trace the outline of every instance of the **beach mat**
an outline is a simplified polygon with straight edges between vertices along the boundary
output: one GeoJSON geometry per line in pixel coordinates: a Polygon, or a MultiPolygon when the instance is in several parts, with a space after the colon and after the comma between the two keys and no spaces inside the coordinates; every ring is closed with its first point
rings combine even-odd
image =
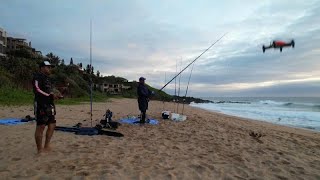
{"type": "Polygon", "coordinates": [[[70,132],[78,132],[80,128],[72,127],[67,127],[57,126],[56,125],[55,130],[59,131],[70,132]]]}
{"type": "Polygon", "coordinates": [[[0,119],[0,125],[15,125],[24,124],[25,122],[20,121],[23,119],[19,118],[3,118],[5,119],[0,119]]]}
{"type": "MultiPolygon", "coordinates": [[[[121,123],[130,124],[141,124],[140,121],[140,119],[138,118],[123,118],[122,120],[121,118],[119,122],[121,123]]],[[[159,123],[158,120],[154,119],[148,119],[151,121],[144,123],[146,124],[157,125],[159,123]]]]}
{"type": "Polygon", "coordinates": [[[73,127],[67,127],[57,126],[56,125],[55,130],[59,131],[68,132],[72,132],[78,135],[87,135],[91,136],[96,135],[104,135],[116,137],[123,137],[124,135],[120,133],[112,131],[100,130],[95,128],[85,127],[79,127],[81,128],[73,127]]]}

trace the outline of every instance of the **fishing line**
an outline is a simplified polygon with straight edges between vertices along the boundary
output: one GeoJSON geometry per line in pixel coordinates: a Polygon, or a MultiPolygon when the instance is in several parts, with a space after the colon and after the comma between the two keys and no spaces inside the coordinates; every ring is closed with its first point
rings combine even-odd
{"type": "MultiPolygon", "coordinates": [[[[195,63],[192,65],[191,72],[190,73],[188,82],[185,94],[184,99],[183,101],[184,101],[186,99],[187,94],[189,86],[189,85],[191,78],[191,77],[195,63]]],[[[183,102],[183,106],[182,110],[182,114],[183,116],[184,108],[184,104],[186,103],[183,102]]]]}
{"type": "MultiPolygon", "coordinates": [[[[180,74],[179,79],[179,83],[178,87],[179,85],[178,90],[178,96],[177,100],[178,98],[177,104],[177,108],[176,112],[179,113],[179,108],[180,100],[179,96],[180,98],[180,92],[181,78],[182,74],[180,74]]],[[[182,59],[181,57],[180,64],[180,70],[181,72],[182,63],[182,59]]]]}
{"type": "Polygon", "coordinates": [[[170,83],[178,76],[186,69],[198,59],[213,46],[218,42],[227,34],[229,33],[226,33],[222,36],[211,45],[197,57],[182,70],[176,75],[167,83],[158,91],[160,91],[164,88],[170,83]]]}

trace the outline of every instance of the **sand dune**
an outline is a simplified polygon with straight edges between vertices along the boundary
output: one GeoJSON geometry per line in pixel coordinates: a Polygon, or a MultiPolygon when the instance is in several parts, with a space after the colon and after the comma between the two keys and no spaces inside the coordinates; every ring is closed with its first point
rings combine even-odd
{"type": "MultiPolygon", "coordinates": [[[[66,132],[55,132],[52,142],[53,151],[37,156],[34,138],[35,123],[30,123],[14,126],[0,126],[1,137],[0,144],[0,179],[291,179],[320,179],[320,133],[306,130],[286,127],[240,118],[234,117],[186,106],[184,111],[189,120],[182,122],[174,122],[167,120],[161,120],[161,112],[163,108],[163,102],[151,101],[150,105],[149,116],[160,120],[160,125],[146,125],[142,126],[122,124],[117,131],[125,135],[121,138],[106,136],[81,136],[66,132]],[[260,134],[263,136],[258,138],[248,135],[252,132],[260,134]]],[[[105,103],[94,103],[93,119],[94,125],[100,120],[107,107],[113,111],[115,120],[131,115],[138,115],[137,104],[136,100],[130,99],[115,99],[105,103]]],[[[89,114],[90,104],[68,106],[57,105],[57,125],[64,126],[72,126],[79,122],[90,127],[89,114]]],[[[31,105],[18,107],[0,107],[0,118],[9,117],[23,117],[34,112],[31,105]]],[[[174,103],[165,103],[166,110],[174,110],[174,103]]]]}

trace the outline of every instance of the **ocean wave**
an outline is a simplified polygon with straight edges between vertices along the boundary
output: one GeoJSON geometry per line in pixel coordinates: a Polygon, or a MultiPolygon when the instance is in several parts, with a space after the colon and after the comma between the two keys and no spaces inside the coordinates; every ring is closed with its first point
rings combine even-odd
{"type": "Polygon", "coordinates": [[[312,107],[320,109],[320,105],[315,105],[312,107]]]}
{"type": "Polygon", "coordinates": [[[320,111],[320,104],[308,103],[291,102],[284,102],[268,100],[262,100],[264,101],[259,101],[259,104],[275,106],[283,106],[293,108],[298,108],[319,109],[320,111]]]}
{"type": "Polygon", "coordinates": [[[276,105],[283,105],[288,103],[290,102],[282,102],[270,100],[262,100],[258,102],[261,104],[276,105]]]}
{"type": "Polygon", "coordinates": [[[295,103],[285,103],[284,106],[290,106],[294,104],[295,103]]]}
{"type": "Polygon", "coordinates": [[[246,102],[245,101],[238,101],[216,101],[217,103],[191,104],[193,106],[194,106],[212,111],[219,111],[219,112],[235,116],[265,121],[277,124],[299,127],[320,131],[320,107],[319,103],[292,102],[278,101],[258,101],[260,100],[252,101],[249,105],[233,102],[246,102]]]}
{"type": "Polygon", "coordinates": [[[237,104],[252,104],[250,102],[240,101],[216,101],[212,103],[217,104],[224,103],[237,104]]]}

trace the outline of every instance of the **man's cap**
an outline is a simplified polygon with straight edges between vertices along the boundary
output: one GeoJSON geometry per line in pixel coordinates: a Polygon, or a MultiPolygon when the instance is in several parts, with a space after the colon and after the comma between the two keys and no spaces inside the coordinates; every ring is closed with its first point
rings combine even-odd
{"type": "Polygon", "coordinates": [[[44,61],[40,63],[39,66],[40,68],[46,66],[54,67],[54,65],[51,65],[50,62],[46,61],[44,61]]]}
{"type": "Polygon", "coordinates": [[[141,78],[140,76],[139,81],[143,80],[146,80],[146,78],[142,77],[141,78]]]}

